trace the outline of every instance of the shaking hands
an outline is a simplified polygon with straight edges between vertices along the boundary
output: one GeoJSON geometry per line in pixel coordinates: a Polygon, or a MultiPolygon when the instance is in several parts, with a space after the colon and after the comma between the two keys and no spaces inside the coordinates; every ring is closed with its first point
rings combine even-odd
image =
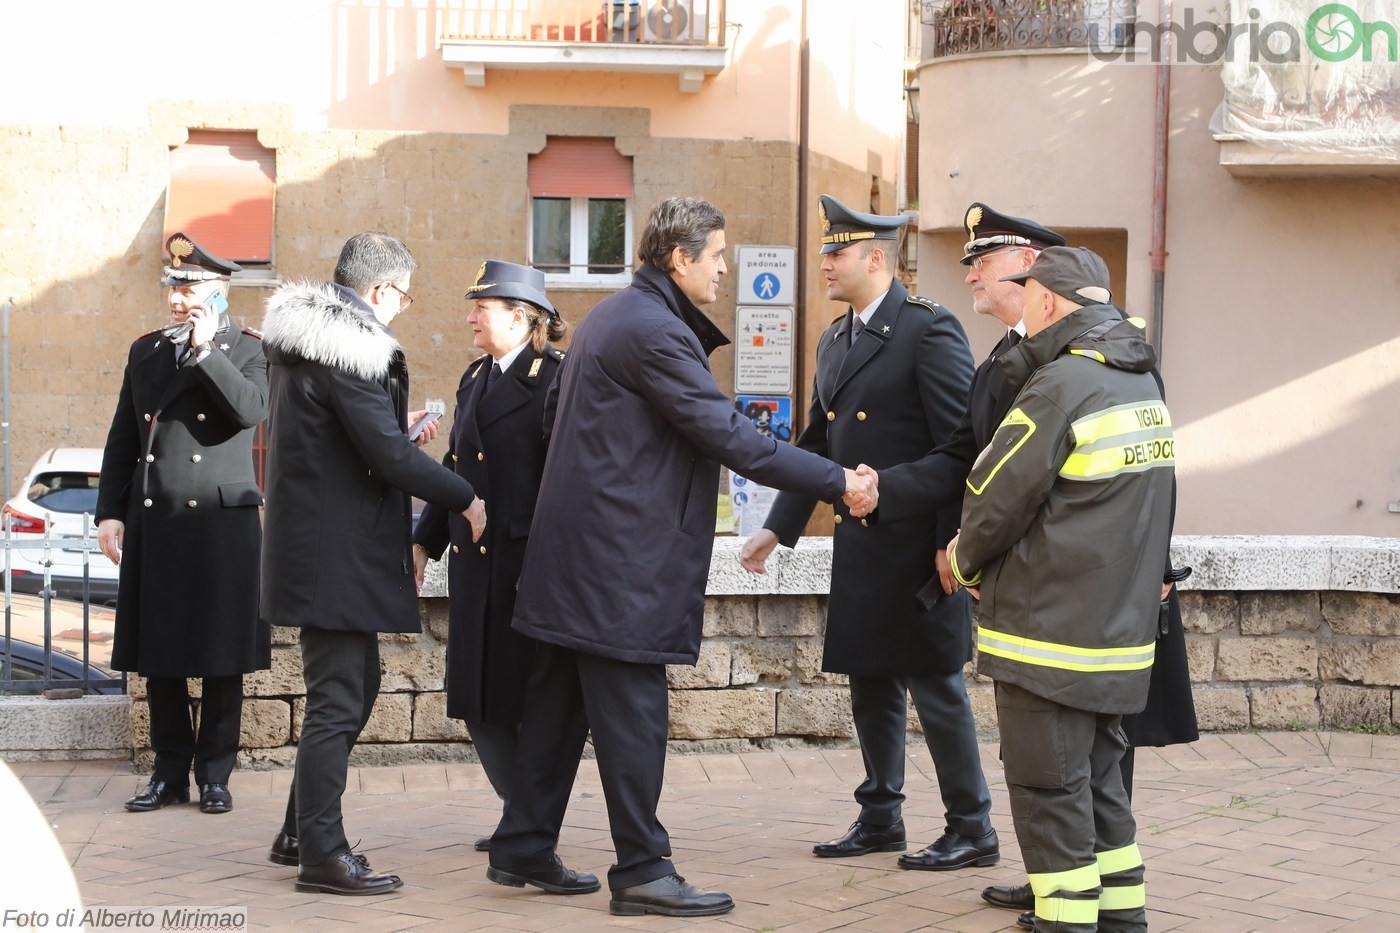
{"type": "Polygon", "coordinates": [[[878,505],[878,474],[866,464],[860,464],[856,470],[845,469],[846,485],[843,500],[854,517],[862,518],[870,514],[878,505]]]}

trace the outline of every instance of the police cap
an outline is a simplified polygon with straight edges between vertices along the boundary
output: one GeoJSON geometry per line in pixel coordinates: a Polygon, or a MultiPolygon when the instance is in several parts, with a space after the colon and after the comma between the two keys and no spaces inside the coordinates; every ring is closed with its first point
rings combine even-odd
{"type": "Polygon", "coordinates": [[[193,238],[181,231],[171,235],[165,242],[167,261],[163,271],[162,284],[176,286],[218,279],[227,279],[233,272],[242,271],[242,265],[218,256],[201,247],[193,238]]]}
{"type": "Polygon", "coordinates": [[[886,216],[859,212],[850,210],[828,195],[819,196],[819,212],[822,228],[822,254],[838,251],[853,242],[872,239],[897,240],[899,236],[899,229],[910,221],[914,215],[908,213],[897,216],[886,216]]]}
{"type": "Polygon", "coordinates": [[[965,213],[964,225],[968,238],[961,263],[968,264],[978,255],[1009,246],[1020,246],[1040,249],[1066,245],[1066,239],[1054,231],[1032,220],[1005,215],[980,202],[974,202],[965,213]]]}
{"type": "Polygon", "coordinates": [[[537,269],[505,261],[487,260],[480,267],[474,284],[468,288],[465,297],[470,299],[499,298],[522,300],[544,311],[556,320],[561,316],[548,300],[545,294],[545,274],[537,269]]]}

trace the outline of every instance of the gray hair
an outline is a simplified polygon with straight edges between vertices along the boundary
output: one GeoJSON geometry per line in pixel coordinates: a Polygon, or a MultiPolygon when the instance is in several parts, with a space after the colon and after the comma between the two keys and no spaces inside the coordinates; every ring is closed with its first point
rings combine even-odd
{"type": "Polygon", "coordinates": [[[699,260],[712,232],[725,229],[725,216],[717,207],[700,198],[678,197],[664,200],[652,208],[640,240],[638,255],[640,259],[668,272],[672,271],[671,254],[679,246],[691,260],[699,260]]]}
{"type": "Polygon", "coordinates": [[[334,282],[361,294],[382,282],[398,282],[418,267],[408,247],[398,238],[383,232],[364,232],[352,236],[343,246],[334,273],[334,282]]]}

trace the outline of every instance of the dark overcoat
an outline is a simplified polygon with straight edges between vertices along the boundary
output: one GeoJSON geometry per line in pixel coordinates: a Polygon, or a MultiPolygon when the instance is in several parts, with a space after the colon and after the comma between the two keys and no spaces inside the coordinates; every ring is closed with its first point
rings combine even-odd
{"type": "Polygon", "coordinates": [[[401,346],[353,291],[337,285],[300,283],[282,287],[269,299],[264,328],[270,390],[262,615],[270,624],[358,632],[421,632],[411,553],[411,495],[459,513],[468,507],[475,495],[469,483],[421,451],[406,435],[409,377],[401,346]]]}
{"type": "Polygon", "coordinates": [[[629,286],[597,304],[578,328],[560,373],[557,412],[516,603],[514,629],[535,638],[584,652],[635,663],[695,663],[701,639],[705,587],[713,548],[720,463],[764,484],[832,502],[844,492],[844,474],[837,464],[760,434],[715,384],[707,354],[729,341],[662,270],[644,263],[629,286]]]}
{"type": "Polygon", "coordinates": [[[258,335],[241,330],[225,316],[205,359],[176,364],[180,349],[158,330],[137,339],[131,346],[118,402],[105,445],[96,519],[118,518],[125,523],[112,660],[113,668],[158,677],[234,676],[270,666],[270,630],[258,618],[258,579],[261,499],[254,471],[251,440],[267,409],[267,366],[258,335]]]}
{"type": "MultiPolygon", "coordinates": [[[[853,468],[864,462],[877,470],[917,459],[948,439],[963,416],[974,368],[967,339],[959,320],[939,305],[910,296],[902,284],[895,280],[855,344],[849,344],[852,310],[835,321],[819,340],[811,408],[797,445],[853,468]]],[[[950,673],[961,668],[971,655],[970,598],[962,591],[947,597],[936,580],[935,555],[956,533],[958,518],[955,509],[947,508],[935,520],[871,521],[854,520],[842,502],[837,505],[823,670],[866,675],[950,673]]],[[[815,505],[812,499],[785,493],[777,497],[765,523],[787,546],[794,546],[815,505]]]]}
{"type": "Polygon", "coordinates": [[[543,429],[546,398],[564,355],[551,347],[540,353],[527,345],[485,393],[492,359],[485,355],[468,367],[459,385],[448,451],[442,463],[468,481],[487,505],[489,521],[483,538],[474,544],[466,517],[430,504],[424,508],[413,537],[436,560],[451,546],[448,567],[450,601],[446,683],[448,715],[468,721],[518,726],[536,642],[510,629],[516,591],[534,513],[547,446],[543,429]]]}

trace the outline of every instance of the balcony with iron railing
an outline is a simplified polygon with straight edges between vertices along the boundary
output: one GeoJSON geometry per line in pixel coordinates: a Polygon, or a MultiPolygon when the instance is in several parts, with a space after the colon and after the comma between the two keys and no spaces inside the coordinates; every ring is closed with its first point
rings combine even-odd
{"type": "Polygon", "coordinates": [[[439,6],[439,41],[444,65],[461,69],[467,87],[485,87],[487,69],[513,69],[661,73],[678,75],[682,92],[698,91],[706,74],[716,74],[725,67],[726,0],[447,0],[439,6]]]}
{"type": "Polygon", "coordinates": [[[1133,46],[1136,21],[1136,0],[915,0],[920,10],[920,22],[932,31],[925,33],[925,56],[934,59],[966,54],[1027,50],[1084,48],[1102,50],[1133,46]]]}

